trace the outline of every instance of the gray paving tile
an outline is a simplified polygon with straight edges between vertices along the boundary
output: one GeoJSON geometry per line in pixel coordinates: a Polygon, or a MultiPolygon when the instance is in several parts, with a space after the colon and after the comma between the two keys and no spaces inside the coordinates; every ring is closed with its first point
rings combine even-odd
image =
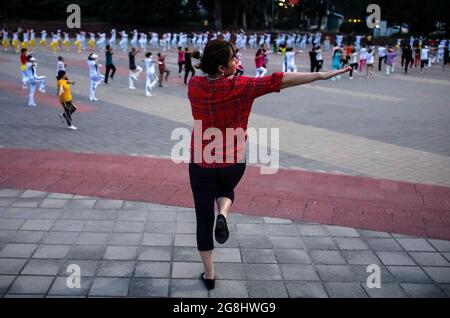
{"type": "Polygon", "coordinates": [[[0,218],[0,230],[17,230],[27,221],[19,219],[14,219],[0,218]]]}
{"type": "Polygon", "coordinates": [[[16,276],[8,275],[0,275],[0,294],[1,294],[5,293],[13,281],[15,277],[16,276]]]}
{"type": "Polygon", "coordinates": [[[201,261],[201,260],[198,249],[193,247],[174,247],[174,251],[173,260],[176,261],[197,262],[201,261]]]}
{"type": "Polygon", "coordinates": [[[322,283],[318,282],[287,282],[286,285],[290,298],[328,298],[327,293],[322,283]]]}
{"type": "Polygon", "coordinates": [[[330,265],[335,264],[346,264],[345,260],[344,259],[341,255],[339,251],[331,250],[311,250],[310,249],[309,254],[314,264],[326,264],[330,265]]]}
{"type": "Polygon", "coordinates": [[[133,275],[135,263],[134,261],[102,261],[98,267],[97,276],[102,277],[132,277],[133,275]]]}
{"type": "Polygon", "coordinates": [[[450,263],[450,252],[444,252],[446,253],[442,253],[442,256],[446,258],[448,262],[449,261],[450,263]]]}
{"type": "Polygon", "coordinates": [[[279,218],[268,217],[263,217],[263,220],[265,224],[293,224],[292,220],[279,218]]]}
{"type": "Polygon", "coordinates": [[[177,213],[174,211],[150,211],[149,213],[148,211],[148,216],[147,220],[150,222],[176,222],[177,218],[177,213]]]}
{"type": "Polygon", "coordinates": [[[88,212],[87,215],[87,219],[91,220],[104,221],[114,221],[116,220],[119,213],[119,210],[81,210],[76,212],[88,212]]]}
{"type": "Polygon", "coordinates": [[[54,277],[42,276],[19,276],[13,283],[7,293],[22,294],[46,294],[50,286],[54,279],[54,277]]]}
{"type": "Polygon", "coordinates": [[[450,268],[448,267],[423,267],[423,270],[436,282],[440,284],[450,284],[450,268]]]}
{"type": "Polygon", "coordinates": [[[176,233],[187,234],[195,234],[196,232],[196,223],[185,223],[187,222],[179,223],[181,222],[177,223],[176,233]]]}
{"type": "Polygon", "coordinates": [[[35,220],[28,220],[22,225],[20,229],[23,230],[28,230],[45,231],[49,231],[52,226],[54,225],[55,221],[56,220],[41,220],[37,219],[35,220]]]}
{"type": "Polygon", "coordinates": [[[92,285],[94,278],[92,277],[88,277],[82,276],[80,280],[80,288],[71,288],[68,286],[73,286],[73,278],[65,277],[57,277],[53,283],[48,293],[49,295],[68,296],[87,296],[88,292],[92,285]],[[68,284],[68,279],[71,280],[70,284],[68,284]]]}
{"type": "Polygon", "coordinates": [[[371,251],[342,251],[342,254],[346,260],[348,264],[353,265],[367,265],[374,264],[381,265],[381,262],[375,254],[371,251]]]}
{"type": "Polygon", "coordinates": [[[272,244],[273,248],[277,248],[282,249],[282,248],[293,249],[304,249],[305,247],[301,238],[299,237],[294,237],[274,236],[270,236],[269,238],[272,244]]]}
{"type": "MultiPolygon", "coordinates": [[[[195,212],[177,211],[177,223],[195,223],[196,221],[196,219],[195,212]]],[[[230,224],[230,217],[228,217],[227,222],[229,226],[230,224]]],[[[232,217],[231,218],[232,220],[232,217]]]]}
{"type": "Polygon", "coordinates": [[[138,247],[132,246],[108,246],[104,255],[103,259],[110,260],[135,260],[138,254],[138,247]]]}
{"type": "Polygon", "coordinates": [[[396,239],[399,244],[407,251],[417,251],[430,252],[434,252],[435,250],[432,245],[431,245],[424,239],[396,239]]]}
{"type": "Polygon", "coordinates": [[[320,276],[322,281],[345,282],[355,281],[356,279],[351,271],[348,266],[340,265],[316,265],[316,268],[320,276]]]}
{"type": "Polygon", "coordinates": [[[153,246],[172,246],[175,237],[170,234],[154,233],[144,233],[143,238],[142,245],[153,246]]]}
{"type": "Polygon", "coordinates": [[[236,224],[237,233],[238,235],[255,236],[265,236],[266,232],[264,224],[236,224]]]}
{"type": "Polygon", "coordinates": [[[187,247],[196,247],[197,245],[196,235],[194,234],[176,234],[175,237],[174,242],[174,246],[187,247]]]}
{"type": "Polygon", "coordinates": [[[227,263],[225,262],[236,263],[240,263],[242,262],[240,252],[240,250],[236,248],[216,248],[214,251],[214,260],[217,262],[222,262],[227,263]]]}
{"type": "Polygon", "coordinates": [[[377,251],[376,253],[377,255],[385,265],[399,265],[414,266],[416,265],[412,258],[406,253],[404,252],[385,252],[377,251]]]}
{"type": "Polygon", "coordinates": [[[96,201],[95,199],[71,199],[73,200],[69,200],[68,204],[66,205],[66,209],[73,209],[78,210],[89,209],[93,209],[94,206],[96,201]]]}
{"type": "Polygon", "coordinates": [[[49,194],[46,192],[31,190],[25,190],[20,196],[20,198],[44,198],[49,194]]]}
{"type": "Polygon", "coordinates": [[[67,255],[71,247],[70,245],[45,245],[41,244],[38,248],[34,254],[33,253],[33,258],[46,259],[58,259],[65,258],[67,255]]]}
{"type": "Polygon", "coordinates": [[[302,223],[296,225],[299,232],[302,236],[328,236],[328,232],[326,230],[324,225],[316,224],[310,224],[302,223]]]}
{"type": "Polygon", "coordinates": [[[230,223],[241,224],[263,224],[264,222],[264,218],[259,216],[248,215],[244,214],[236,213],[232,213],[231,216],[230,221],[233,221],[230,223]]]}
{"type": "Polygon", "coordinates": [[[267,232],[269,236],[295,236],[293,237],[299,236],[299,234],[295,225],[291,224],[267,224],[265,225],[266,229],[266,233],[267,232]]]}
{"type": "Polygon", "coordinates": [[[130,293],[130,297],[168,297],[169,293],[169,279],[145,278],[135,278],[131,280],[130,293]]]}
{"type": "MultiPolygon", "coordinates": [[[[0,230],[0,243],[5,243],[5,244],[9,242],[14,243],[23,243],[23,242],[19,240],[18,242],[17,242],[13,240],[16,235],[18,232],[10,230],[0,230]]],[[[26,242],[24,243],[29,243],[30,242],[26,242]]],[[[34,233],[35,232],[30,232],[32,233],[34,233]]],[[[30,233],[29,232],[25,232],[28,233],[30,233]]]]}
{"type": "Polygon", "coordinates": [[[26,198],[17,198],[11,205],[11,207],[22,208],[37,208],[40,204],[42,201],[42,199],[26,198]]]}
{"type": "Polygon", "coordinates": [[[176,224],[173,222],[147,222],[145,225],[145,232],[152,233],[172,234],[175,233],[176,229],[176,224]]]}
{"type": "Polygon", "coordinates": [[[390,234],[386,232],[382,232],[366,230],[361,230],[359,229],[358,231],[361,237],[374,238],[391,238],[391,236],[390,234]]]}
{"type": "Polygon", "coordinates": [[[77,220],[57,220],[53,226],[51,231],[70,232],[78,232],[82,230],[86,222],[85,221],[77,220]]]}
{"type": "Polygon", "coordinates": [[[170,286],[170,297],[189,298],[205,298],[209,295],[208,291],[205,287],[203,282],[200,279],[200,273],[197,279],[172,279],[170,286]]]}
{"type": "Polygon", "coordinates": [[[127,278],[102,278],[96,277],[93,282],[93,283],[89,292],[89,296],[127,296],[131,279],[127,278]]]}
{"type": "Polygon", "coordinates": [[[406,292],[410,297],[419,298],[442,298],[446,297],[445,295],[436,285],[432,284],[418,284],[408,283],[404,283],[400,285],[406,292]]]}
{"type": "Polygon", "coordinates": [[[249,298],[249,293],[247,287],[247,282],[239,280],[238,281],[234,280],[216,280],[215,287],[210,293],[211,298],[249,298]]]}
{"type": "Polygon", "coordinates": [[[39,243],[47,232],[41,231],[16,231],[18,232],[13,232],[14,234],[9,241],[12,243],[39,243]]]}
{"type": "Polygon", "coordinates": [[[118,200],[102,199],[98,199],[93,207],[95,209],[121,209],[123,202],[122,200],[118,200]]]}
{"type": "Polygon", "coordinates": [[[247,280],[282,280],[281,272],[279,266],[275,264],[243,264],[247,275],[247,280]]]}
{"type": "Polygon", "coordinates": [[[11,205],[15,200],[15,198],[6,198],[0,197],[0,207],[7,207],[11,206],[11,205]]]}
{"type": "Polygon", "coordinates": [[[72,194],[56,193],[50,193],[47,195],[47,199],[69,199],[73,198],[73,196],[72,194]]]}
{"type": "Polygon", "coordinates": [[[139,260],[156,261],[170,261],[171,259],[172,248],[168,247],[141,247],[140,251],[139,260]]]}
{"type": "Polygon", "coordinates": [[[368,297],[364,290],[359,283],[339,282],[326,282],[324,284],[326,289],[328,293],[331,298],[366,298],[368,297]]]}
{"type": "Polygon", "coordinates": [[[77,265],[80,269],[80,276],[83,277],[91,277],[96,275],[97,269],[100,263],[99,261],[91,260],[69,259],[70,260],[66,260],[64,264],[62,265],[58,274],[60,276],[69,276],[74,274],[76,273],[72,270],[73,265],[77,265]]]}
{"type": "MultiPolygon", "coordinates": [[[[28,219],[32,220],[33,219],[54,220],[55,220],[59,219],[62,213],[63,212],[59,209],[37,208],[39,209],[32,209],[30,215],[29,213],[28,219]]],[[[24,211],[20,214],[25,213],[29,211],[24,211]]]]}
{"type": "Polygon", "coordinates": [[[124,201],[123,204],[122,209],[125,210],[148,210],[149,206],[148,203],[144,202],[132,201],[124,201]]]}
{"type": "Polygon", "coordinates": [[[103,255],[105,254],[106,248],[105,246],[101,245],[75,245],[73,246],[72,246],[67,256],[67,258],[73,259],[78,260],[76,259],[93,260],[98,260],[102,259],[103,255]]]}
{"type": "Polygon", "coordinates": [[[45,208],[62,209],[64,208],[68,201],[67,199],[44,199],[41,203],[39,207],[41,208],[45,208]]]}
{"type": "Polygon", "coordinates": [[[252,236],[238,235],[237,238],[239,242],[240,247],[245,248],[272,248],[273,246],[271,240],[267,237],[256,236],[252,236]]]}
{"type": "MultiPolygon", "coordinates": [[[[351,271],[353,272],[358,281],[365,285],[366,285],[369,278],[371,283],[372,282],[373,276],[373,270],[367,266],[353,265],[355,266],[350,266],[351,271]]],[[[381,283],[392,283],[397,281],[387,269],[386,267],[382,266],[380,266],[380,279],[381,283]]]]}
{"type": "Polygon", "coordinates": [[[114,233],[112,236],[110,243],[112,245],[120,245],[135,246],[140,245],[142,237],[142,233],[114,233]]]}
{"type": "Polygon", "coordinates": [[[365,285],[364,288],[367,293],[372,298],[406,298],[407,296],[405,292],[401,289],[399,285],[390,283],[383,283],[385,284],[381,284],[380,288],[369,288],[365,285]]]}
{"type": "Polygon", "coordinates": [[[277,263],[274,252],[272,249],[241,249],[241,253],[243,262],[246,263],[277,263]]]}
{"type": "Polygon", "coordinates": [[[397,280],[402,283],[431,283],[431,281],[428,277],[420,267],[404,266],[387,266],[387,268],[390,272],[397,280]]]}
{"type": "Polygon", "coordinates": [[[33,253],[36,249],[38,245],[36,244],[25,244],[13,243],[9,243],[4,246],[4,247],[0,252],[0,258],[30,258],[33,253]]]}
{"type": "Polygon", "coordinates": [[[366,241],[370,248],[376,251],[403,251],[403,248],[399,245],[395,239],[389,238],[368,238],[366,241]]]}
{"type": "Polygon", "coordinates": [[[336,237],[334,240],[338,247],[342,250],[370,250],[369,246],[361,239],[359,238],[349,238],[336,237]]]}
{"type": "Polygon", "coordinates": [[[103,245],[112,244],[112,234],[110,233],[99,233],[83,232],[81,233],[80,233],[76,240],[76,245],[103,245]]]}
{"type": "Polygon", "coordinates": [[[86,222],[82,230],[82,231],[87,232],[112,232],[115,226],[116,225],[114,221],[104,221],[88,220],[90,221],[86,221],[86,222]]]}
{"type": "Polygon", "coordinates": [[[33,298],[44,298],[44,295],[34,294],[5,294],[4,298],[22,298],[26,299],[33,298]]]}
{"type": "Polygon", "coordinates": [[[41,275],[46,275],[55,276],[59,272],[60,268],[64,261],[62,260],[43,260],[31,259],[27,264],[20,274],[25,275],[37,275],[37,276],[41,275]]]}
{"type": "Polygon", "coordinates": [[[3,275],[14,275],[19,274],[22,269],[27,261],[27,259],[7,258],[0,258],[0,274],[3,275]]]}
{"type": "Polygon", "coordinates": [[[337,249],[337,247],[334,242],[330,237],[303,237],[302,239],[304,244],[306,248],[310,250],[315,249],[320,250],[318,249],[323,249],[330,250],[337,249]]]}
{"type": "Polygon", "coordinates": [[[285,280],[302,281],[321,281],[313,265],[295,264],[281,264],[280,266],[282,270],[283,274],[285,280]]]}
{"type": "Polygon", "coordinates": [[[439,286],[447,296],[448,297],[450,297],[450,284],[440,284],[439,286]]]}
{"type": "Polygon", "coordinates": [[[247,282],[249,293],[251,298],[287,298],[288,294],[285,286],[283,282],[275,281],[249,281],[247,282]]]}
{"type": "Polygon", "coordinates": [[[443,256],[436,252],[410,252],[409,254],[415,261],[418,265],[423,266],[450,266],[450,262],[443,257],[443,256]]]}
{"type": "Polygon", "coordinates": [[[193,263],[195,262],[173,262],[172,269],[172,278],[191,278],[191,279],[195,278],[200,277],[200,274],[205,271],[204,270],[203,264],[199,262],[193,263]]]}
{"type": "Polygon", "coordinates": [[[170,278],[171,274],[171,263],[158,261],[159,262],[138,262],[134,273],[134,277],[151,277],[166,278],[170,278]]]}
{"type": "Polygon", "coordinates": [[[214,267],[215,265],[215,274],[217,279],[222,280],[246,280],[246,277],[244,265],[240,263],[219,263],[215,262],[214,267]]]}
{"type": "Polygon", "coordinates": [[[129,211],[127,210],[125,211],[119,211],[118,214],[118,220],[123,221],[138,221],[143,222],[147,220],[148,211],[139,211],[133,210],[129,211]]]}
{"type": "Polygon", "coordinates": [[[450,241],[442,240],[433,240],[429,239],[428,242],[430,242],[438,251],[443,252],[450,252],[450,241]]]}
{"type": "Polygon", "coordinates": [[[15,189],[0,189],[0,197],[19,197],[24,191],[25,190],[15,189]]]}
{"type": "Polygon", "coordinates": [[[275,249],[274,252],[275,252],[275,256],[279,264],[280,263],[288,263],[305,264],[309,264],[312,262],[311,259],[308,254],[305,250],[291,249],[275,249]]]}
{"type": "Polygon", "coordinates": [[[325,225],[325,227],[330,236],[337,237],[360,237],[360,235],[357,230],[356,230],[352,228],[337,226],[325,225]]]}
{"type": "Polygon", "coordinates": [[[132,222],[122,221],[117,221],[113,230],[115,232],[138,233],[143,232],[144,228],[144,223],[142,222],[132,222]]]}

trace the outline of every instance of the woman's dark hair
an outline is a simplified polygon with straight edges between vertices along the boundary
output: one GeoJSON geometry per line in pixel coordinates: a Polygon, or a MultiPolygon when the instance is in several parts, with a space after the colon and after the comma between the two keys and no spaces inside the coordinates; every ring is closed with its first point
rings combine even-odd
{"type": "Polygon", "coordinates": [[[105,50],[109,50],[111,48],[109,44],[108,45],[107,44],[105,48],[107,49],[105,50]]]}
{"type": "Polygon", "coordinates": [[[147,52],[145,55],[146,58],[148,58],[152,56],[152,53],[151,52],[147,52]]]}
{"type": "Polygon", "coordinates": [[[256,57],[260,55],[262,51],[262,49],[258,49],[255,55],[256,57]]]}
{"type": "Polygon", "coordinates": [[[200,64],[195,67],[200,69],[204,72],[210,75],[215,75],[218,71],[218,66],[227,66],[231,58],[235,55],[235,51],[234,47],[230,42],[222,40],[216,39],[208,42],[204,50],[200,60],[200,64]]]}
{"type": "Polygon", "coordinates": [[[61,80],[66,74],[67,73],[63,70],[59,70],[61,71],[58,71],[57,80],[61,80]]]}

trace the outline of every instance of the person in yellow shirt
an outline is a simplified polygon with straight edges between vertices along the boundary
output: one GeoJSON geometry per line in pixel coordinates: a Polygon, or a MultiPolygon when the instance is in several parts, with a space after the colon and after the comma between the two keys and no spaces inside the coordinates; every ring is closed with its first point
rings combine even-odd
{"type": "Polygon", "coordinates": [[[63,107],[64,113],[59,114],[59,117],[63,123],[67,122],[67,128],[71,130],[76,130],[77,128],[72,123],[72,119],[71,115],[76,111],[76,107],[72,101],[72,96],[70,86],[76,83],[69,81],[64,70],[60,70],[57,77],[58,81],[58,90],[59,100],[63,107]]]}

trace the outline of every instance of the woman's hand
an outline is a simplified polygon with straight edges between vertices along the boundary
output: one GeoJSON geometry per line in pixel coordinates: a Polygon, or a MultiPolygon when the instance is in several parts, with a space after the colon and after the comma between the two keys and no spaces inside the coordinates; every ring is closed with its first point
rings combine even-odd
{"type": "Polygon", "coordinates": [[[353,69],[352,68],[351,66],[348,66],[344,68],[339,70],[326,72],[322,72],[320,73],[322,81],[323,80],[327,80],[332,78],[338,75],[349,72],[353,69]]]}

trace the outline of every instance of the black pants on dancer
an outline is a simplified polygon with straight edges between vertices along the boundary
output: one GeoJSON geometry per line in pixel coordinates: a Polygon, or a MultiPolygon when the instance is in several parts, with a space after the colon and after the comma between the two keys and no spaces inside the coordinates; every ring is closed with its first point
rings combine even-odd
{"type": "Polygon", "coordinates": [[[71,100],[68,102],[62,103],[62,104],[64,111],[63,116],[66,121],[68,126],[72,126],[72,120],[71,116],[76,110],[75,104],[74,106],[71,100]]]}
{"type": "Polygon", "coordinates": [[[108,64],[110,65],[106,65],[105,81],[103,82],[108,83],[108,80],[110,71],[112,71],[110,78],[113,79],[116,71],[116,66],[115,68],[114,64],[108,64]]]}

